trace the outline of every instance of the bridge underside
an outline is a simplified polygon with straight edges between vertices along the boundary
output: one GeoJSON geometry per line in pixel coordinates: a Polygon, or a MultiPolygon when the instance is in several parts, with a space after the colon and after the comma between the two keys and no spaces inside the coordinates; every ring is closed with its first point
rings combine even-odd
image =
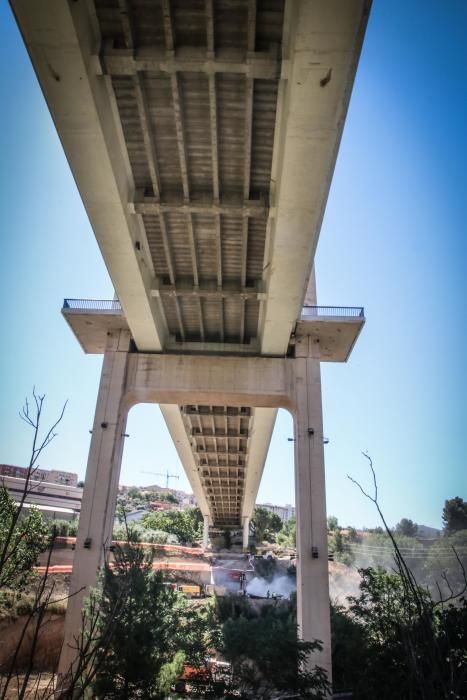
{"type": "MultiPolygon", "coordinates": [[[[364,0],[247,0],[102,0],[67,4],[56,0],[11,1],[138,352],[284,356],[304,300],[320,226],[370,4],[364,0]]],[[[276,414],[275,409],[220,406],[196,404],[160,407],[203,513],[214,526],[239,526],[253,509],[276,414]]]]}
{"type": "MultiPolygon", "coordinates": [[[[166,327],[166,347],[179,352],[210,349],[225,352],[246,352],[258,349],[265,249],[284,14],[284,0],[239,2],[153,2],[149,11],[146,3],[114,3],[98,0],[95,4],[101,42],[100,66],[109,81],[134,185],[134,207],[154,281],[150,294],[158,300],[166,327]]],[[[240,526],[254,408],[194,405],[179,407],[197,472],[193,480],[201,483],[213,526],[240,526]]],[[[173,411],[164,410],[168,421],[179,422],[173,411]]],[[[275,413],[270,412],[271,428],[275,413]]]]}
{"type": "Polygon", "coordinates": [[[101,39],[100,62],[104,75],[108,75],[135,187],[133,204],[154,273],[153,295],[159,298],[171,344],[222,344],[225,350],[257,342],[258,336],[275,121],[279,79],[284,0],[261,2],[184,2],[122,3],[96,0],[96,11],[101,39]]]}
{"type": "Polygon", "coordinates": [[[195,453],[199,461],[200,477],[206,497],[210,506],[214,524],[219,527],[238,527],[243,498],[248,437],[249,435],[252,409],[248,407],[196,406],[182,406],[185,424],[190,435],[195,453]]]}

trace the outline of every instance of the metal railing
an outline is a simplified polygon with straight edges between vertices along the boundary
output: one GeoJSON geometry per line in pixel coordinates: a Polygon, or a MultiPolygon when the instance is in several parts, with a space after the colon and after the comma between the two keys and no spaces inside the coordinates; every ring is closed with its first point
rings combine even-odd
{"type": "MultiPolygon", "coordinates": [[[[313,306],[305,305],[302,309],[302,316],[313,317],[315,318],[326,317],[364,318],[364,307],[313,306]]],[[[82,311],[95,311],[102,312],[109,311],[118,313],[122,311],[121,303],[117,300],[74,299],[64,299],[63,305],[63,309],[77,310],[82,311]]]]}
{"type": "Polygon", "coordinates": [[[364,307],[346,307],[324,306],[304,306],[302,310],[302,316],[318,318],[323,317],[334,317],[357,318],[364,318],[364,307]]]}
{"type": "Polygon", "coordinates": [[[117,300],[106,300],[84,299],[64,299],[63,305],[63,309],[77,310],[82,311],[94,311],[103,312],[108,311],[117,312],[121,312],[122,308],[120,302],[117,300]]]}

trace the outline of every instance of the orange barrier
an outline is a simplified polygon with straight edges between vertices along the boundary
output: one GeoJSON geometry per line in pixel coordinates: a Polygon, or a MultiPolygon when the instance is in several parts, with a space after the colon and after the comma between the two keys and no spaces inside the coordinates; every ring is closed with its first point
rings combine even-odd
{"type": "MultiPolygon", "coordinates": [[[[152,564],[152,568],[155,570],[181,571],[204,572],[208,572],[212,569],[209,564],[201,562],[163,562],[159,561],[152,564]]],[[[69,574],[72,573],[73,567],[72,565],[53,565],[48,568],[48,572],[52,574],[57,573],[69,574]]],[[[46,573],[47,567],[45,566],[38,566],[33,569],[39,573],[46,573]]],[[[111,568],[114,565],[110,564],[111,568]]]]}
{"type": "MultiPolygon", "coordinates": [[[[172,551],[179,552],[196,556],[203,556],[203,548],[188,547],[181,545],[150,543],[142,542],[140,543],[134,543],[133,546],[146,547],[158,549],[165,551],[172,551]]],[[[60,537],[56,537],[55,542],[59,544],[71,545],[76,544],[76,537],[60,537]]],[[[123,546],[127,542],[121,541],[113,541],[112,544],[123,546]]]]}

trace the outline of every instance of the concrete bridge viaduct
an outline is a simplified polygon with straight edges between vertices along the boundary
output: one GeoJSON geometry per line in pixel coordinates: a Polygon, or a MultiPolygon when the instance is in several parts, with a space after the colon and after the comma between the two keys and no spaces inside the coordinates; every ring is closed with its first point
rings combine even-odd
{"type": "MultiPolygon", "coordinates": [[[[320,361],[346,361],[364,321],[362,309],[317,307],[313,270],[314,255],[370,7],[368,0],[10,0],[115,289],[114,301],[65,300],[63,313],[85,352],[104,354],[75,558],[72,593],[92,584],[111,534],[128,409],[137,402],[158,402],[205,519],[205,545],[209,528],[243,527],[245,543],[278,407],[286,407],[294,417],[298,560],[298,622],[303,639],[322,639],[324,649],[312,658],[331,672],[328,576],[320,361]]],[[[60,670],[65,671],[73,659],[69,644],[80,622],[81,594],[70,598],[60,670]]]]}

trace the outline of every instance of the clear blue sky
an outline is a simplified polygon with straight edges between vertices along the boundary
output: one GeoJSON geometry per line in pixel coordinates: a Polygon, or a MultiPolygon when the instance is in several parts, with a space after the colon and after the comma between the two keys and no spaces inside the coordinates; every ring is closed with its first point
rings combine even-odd
{"type": "MultiPolygon", "coordinates": [[[[361,450],[368,449],[375,460],[383,509],[392,524],[405,517],[438,527],[444,499],[457,495],[467,498],[467,378],[466,237],[467,163],[467,3],[463,0],[375,0],[362,54],[320,239],[317,261],[318,293],[322,304],[365,305],[367,324],[347,365],[323,365],[325,434],[331,439],[326,451],[328,513],[337,515],[341,524],[375,525],[377,516],[346,478],[347,472],[369,483],[361,450]]],[[[84,355],[59,313],[63,296],[111,298],[113,290],[16,26],[5,0],[0,5],[0,141],[1,303],[2,333],[0,376],[0,462],[24,464],[28,457],[30,435],[16,413],[33,384],[47,394],[48,415],[52,420],[65,397],[70,400],[59,435],[42,460],[42,466],[68,469],[84,474],[102,358],[84,355]]],[[[173,485],[189,487],[156,406],[140,406],[131,412],[121,481],[140,484],[158,480],[141,472],[169,470],[181,476],[173,485]]],[[[293,502],[293,444],[285,439],[293,433],[289,415],[280,412],[258,500],[280,503],[293,502]]]]}

